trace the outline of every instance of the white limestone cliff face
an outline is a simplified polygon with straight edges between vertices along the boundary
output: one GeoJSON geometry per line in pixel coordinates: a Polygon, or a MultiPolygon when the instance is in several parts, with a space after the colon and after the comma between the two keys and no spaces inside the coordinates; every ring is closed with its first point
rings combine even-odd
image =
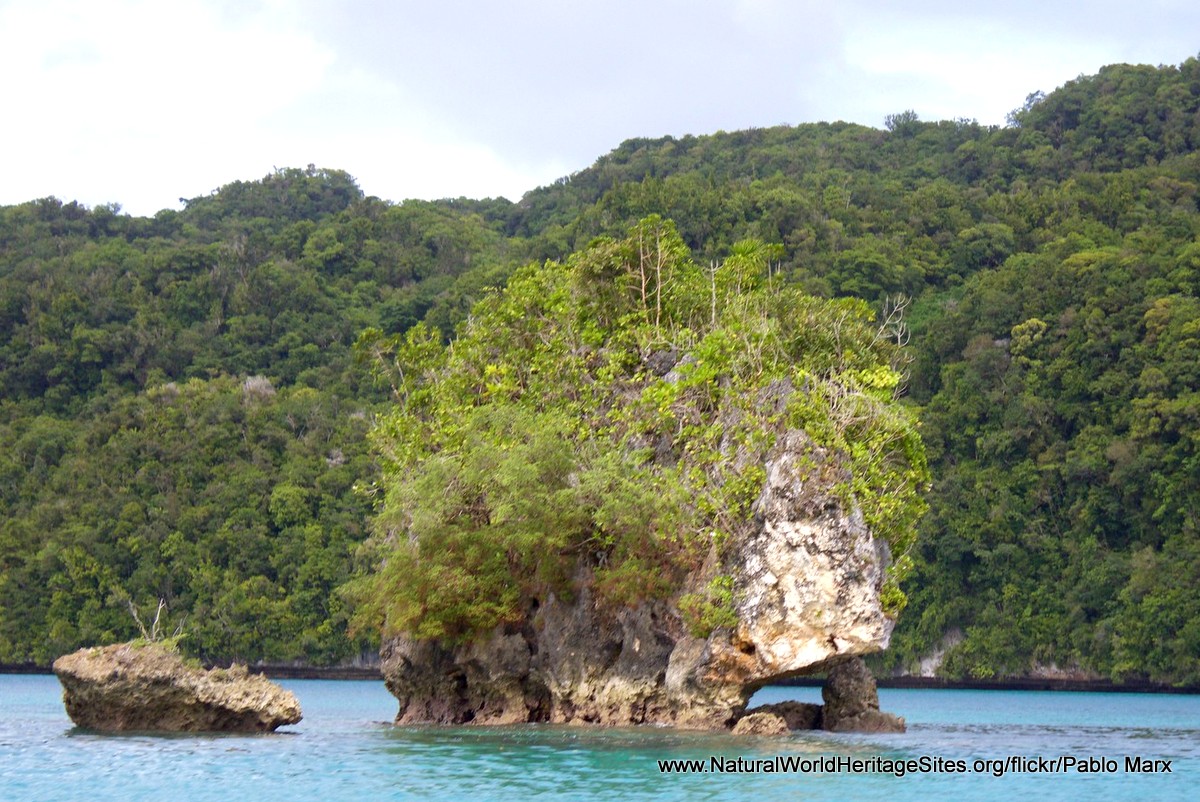
{"type": "Polygon", "coordinates": [[[802,431],[784,434],[768,459],[766,485],[754,509],[762,524],[740,547],[741,561],[737,575],[739,626],[733,641],[741,652],[753,658],[745,666],[747,683],[811,672],[812,667],[837,656],[871,654],[887,647],[894,623],[883,611],[880,596],[890,556],[886,544],[873,538],[858,510],[846,510],[829,492],[831,463],[824,451],[813,447],[802,431]]]}

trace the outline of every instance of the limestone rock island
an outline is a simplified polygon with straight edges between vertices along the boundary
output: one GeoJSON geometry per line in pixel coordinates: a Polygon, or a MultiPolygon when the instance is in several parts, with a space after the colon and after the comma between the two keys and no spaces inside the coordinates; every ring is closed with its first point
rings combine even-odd
{"type": "MultiPolygon", "coordinates": [[[[359,623],[383,626],[382,668],[388,687],[400,701],[399,723],[577,722],[610,725],[649,724],[712,729],[734,727],[756,688],[799,675],[840,675],[857,657],[885,649],[905,598],[898,585],[908,567],[928,471],[915,420],[896,399],[903,382],[902,330],[857,301],[817,299],[771,279],[769,247],[743,242],[721,265],[698,266],[670,222],[650,216],[621,240],[598,240],[563,264],[532,265],[516,273],[503,291],[483,298],[450,346],[419,324],[401,337],[368,339],[393,387],[397,403],[378,422],[375,438],[383,469],[374,537],[378,569],[359,589],[359,623]]],[[[880,719],[873,680],[839,687],[830,721],[841,727],[897,728],[900,722],[880,719]]]]}
{"type": "Polygon", "coordinates": [[[52,666],[64,689],[64,701],[68,715],[77,726],[107,732],[138,731],[180,732],[227,732],[264,733],[302,720],[301,707],[293,694],[262,676],[250,675],[244,667],[205,670],[188,664],[179,654],[161,644],[134,642],[80,650],[58,658],[52,666]]]}
{"type": "MultiPolygon", "coordinates": [[[[726,727],[738,721],[753,690],[774,680],[827,672],[825,730],[904,731],[903,721],[879,711],[874,680],[859,657],[886,648],[893,623],[880,602],[887,556],[886,546],[873,538],[858,516],[846,512],[820,484],[805,479],[815,462],[827,457],[799,432],[781,437],[767,463],[767,481],[757,504],[758,524],[739,545],[735,576],[737,624],[703,638],[688,632],[675,605],[665,600],[615,612],[596,605],[594,596],[584,590],[570,604],[553,597],[538,606],[525,626],[498,629],[488,637],[457,647],[400,636],[384,643],[383,669],[388,688],[400,701],[399,723],[515,723],[533,721],[619,725],[648,723],[703,729],[726,727]]],[[[820,716],[788,729],[820,728],[820,716]]]]}

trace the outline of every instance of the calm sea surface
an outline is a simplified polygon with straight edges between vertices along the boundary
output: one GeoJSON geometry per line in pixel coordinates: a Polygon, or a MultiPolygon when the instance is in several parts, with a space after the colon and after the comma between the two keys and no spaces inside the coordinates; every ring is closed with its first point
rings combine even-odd
{"type": "MultiPolygon", "coordinates": [[[[740,800],[749,799],[849,800],[1001,799],[1200,800],[1200,696],[935,690],[880,690],[882,708],[907,717],[907,734],[875,736],[808,733],[773,739],[642,729],[607,730],[552,726],[493,728],[397,728],[388,723],[397,707],[380,682],[285,681],[301,700],[305,721],[269,736],[105,736],[75,729],[65,714],[57,681],[52,676],[0,676],[0,800],[217,800],[221,802],[407,799],[621,799],[740,800]],[[976,760],[1006,760],[1021,757],[1034,770],[1045,757],[1045,772],[972,773],[976,760]],[[1126,772],[1126,757],[1170,762],[1171,773],[1146,774],[1126,772]],[[660,773],[659,760],[696,759],[707,772],[660,773]],[[919,767],[963,761],[969,773],[922,772],[919,767]],[[838,758],[885,770],[856,773],[835,770],[838,758]],[[1052,774],[1048,760],[1064,756],[1076,759],[1076,768],[1052,774]],[[784,757],[800,764],[796,771],[770,772],[784,757]],[[1115,761],[1116,771],[1078,772],[1078,764],[1101,769],[1115,761]],[[895,776],[904,761],[913,761],[918,770],[895,776]],[[716,772],[720,765],[758,770],[716,772]]],[[[793,698],[819,702],[817,688],[771,688],[761,691],[755,703],[793,698]]]]}

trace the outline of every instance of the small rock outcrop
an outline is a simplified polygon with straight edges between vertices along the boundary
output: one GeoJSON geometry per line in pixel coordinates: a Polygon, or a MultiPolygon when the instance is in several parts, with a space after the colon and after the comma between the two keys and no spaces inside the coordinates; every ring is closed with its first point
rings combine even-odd
{"type": "Polygon", "coordinates": [[[765,711],[759,711],[750,713],[739,719],[732,729],[733,735],[778,735],[787,734],[791,729],[783,717],[774,713],[765,711]]]}
{"type": "MultiPolygon", "coordinates": [[[[748,711],[740,721],[760,713],[770,714],[778,717],[784,721],[788,731],[821,729],[823,724],[823,707],[820,705],[795,701],[785,701],[785,702],[763,705],[748,711]]],[[[738,731],[735,725],[734,734],[738,731]]]]}
{"type": "Polygon", "coordinates": [[[834,664],[828,672],[822,695],[824,702],[824,729],[836,732],[905,732],[905,719],[880,711],[876,681],[862,659],[849,659],[834,664]]]}
{"type": "Polygon", "coordinates": [[[829,668],[822,694],[825,705],[789,701],[757,707],[745,713],[732,730],[734,734],[782,734],[764,731],[758,720],[767,718],[781,720],[787,728],[781,732],[824,729],[828,731],[881,733],[902,732],[906,730],[904,719],[879,710],[876,680],[860,657],[851,657],[833,663],[829,668]]]}
{"type": "MultiPolygon", "coordinates": [[[[755,521],[734,546],[735,560],[721,569],[732,574],[739,625],[733,629],[718,629],[705,639],[691,634],[671,600],[647,602],[635,608],[605,609],[593,596],[583,575],[578,593],[568,602],[551,595],[529,610],[524,621],[460,646],[396,636],[383,642],[381,667],[388,687],[401,703],[396,723],[504,724],[530,722],[669,725],[683,728],[716,729],[734,726],[755,689],[778,679],[822,672],[848,657],[886,649],[894,622],[883,611],[879,595],[890,556],[885,544],[873,537],[857,509],[847,509],[830,488],[845,475],[837,460],[798,430],[781,435],[765,462],[766,482],[754,507],[755,521]]],[[[872,697],[875,716],[836,712],[831,720],[846,729],[856,724],[878,727],[878,695],[872,697]]],[[[847,705],[851,688],[836,696],[847,705]]]]}
{"type": "Polygon", "coordinates": [[[157,643],[134,643],[83,649],[55,660],[53,668],[64,689],[64,703],[68,714],[76,726],[108,732],[131,731],[188,732],[271,732],[280,726],[299,722],[303,714],[294,695],[262,676],[250,676],[245,667],[205,670],[187,664],[179,654],[157,643]]]}

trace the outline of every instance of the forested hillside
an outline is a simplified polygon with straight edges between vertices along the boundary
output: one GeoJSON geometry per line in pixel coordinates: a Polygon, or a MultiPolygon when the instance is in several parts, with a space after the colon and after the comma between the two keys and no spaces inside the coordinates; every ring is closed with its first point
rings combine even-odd
{"type": "Polygon", "coordinates": [[[334,663],[355,655],[371,642],[346,638],[346,611],[335,590],[350,577],[371,504],[352,487],[376,474],[364,437],[385,395],[354,360],[353,343],[366,327],[400,332],[422,318],[451,330],[481,285],[525,257],[508,255],[514,245],[471,210],[419,201],[395,205],[364,197],[348,175],[309,167],[230,186],[148,220],[46,199],[0,211],[0,662],[47,662],[77,646],[136,634],[128,602],[150,612],[165,598],[172,627],[182,623],[190,650],[207,658],[334,663]]]}
{"type": "Polygon", "coordinates": [[[933,479],[889,666],[905,666],[947,644],[946,675],[996,678],[1049,664],[1172,683],[1200,683],[1200,455],[1200,206],[1200,60],[1174,67],[1112,66],[1027,101],[1003,128],[893,114],[882,129],[831,123],[627,142],[592,166],[520,200],[388,203],[361,195],[349,177],[336,171],[288,170],[228,187],[147,220],[48,199],[0,210],[0,662],[42,661],[82,643],[132,634],[125,599],[146,607],[166,597],[174,619],[186,615],[190,649],[207,657],[336,662],[369,645],[345,635],[346,601],[334,590],[359,569],[372,498],[349,489],[379,476],[364,437],[373,419],[393,403],[388,384],[371,381],[373,359],[419,322],[448,340],[474,303],[523,265],[583,252],[599,235],[619,239],[651,214],[670,220],[697,263],[717,268],[743,239],[779,245],[769,260],[770,280],[819,297],[860,297],[882,314],[903,306],[909,332],[908,400],[921,422],[933,479]]]}

